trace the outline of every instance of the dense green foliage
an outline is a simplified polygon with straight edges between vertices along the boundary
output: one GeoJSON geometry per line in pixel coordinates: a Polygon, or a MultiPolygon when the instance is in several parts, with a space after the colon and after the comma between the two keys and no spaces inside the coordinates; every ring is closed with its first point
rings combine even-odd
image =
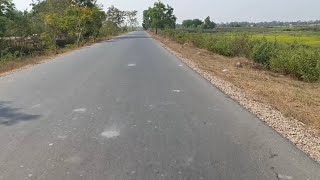
{"type": "Polygon", "coordinates": [[[273,71],[280,72],[286,74],[290,74],[308,81],[316,81],[320,79],[320,55],[319,51],[312,48],[301,45],[289,44],[284,44],[277,49],[276,56],[270,58],[270,67],[273,71]]]}
{"type": "Polygon", "coordinates": [[[184,20],[182,23],[182,27],[187,28],[196,28],[202,25],[203,23],[203,21],[199,19],[192,19],[194,20],[189,19],[188,20],[184,20]]]}
{"type": "Polygon", "coordinates": [[[174,9],[171,6],[167,5],[168,6],[165,5],[160,1],[154,3],[154,7],[150,7],[146,10],[143,13],[143,28],[147,30],[148,29],[152,28],[156,30],[156,34],[158,31],[158,29],[171,29],[175,28],[176,22],[177,19],[173,13],[174,9]]]}
{"type": "Polygon", "coordinates": [[[268,67],[270,65],[270,61],[272,57],[274,57],[275,54],[277,49],[277,44],[276,42],[272,43],[268,42],[265,37],[262,39],[257,41],[255,45],[253,46],[251,55],[251,59],[252,59],[256,62],[264,65],[268,67]]]}
{"type": "Polygon", "coordinates": [[[39,54],[50,51],[56,52],[60,48],[71,45],[75,45],[79,46],[84,43],[90,41],[95,41],[118,33],[127,29],[125,23],[129,23],[132,29],[137,23],[137,11],[123,11],[112,6],[108,8],[107,12],[103,11],[101,7],[96,4],[96,0],[43,0],[33,1],[32,10],[22,12],[15,9],[15,5],[9,0],[0,0],[0,60],[13,59],[27,55],[39,54]]]}
{"type": "Polygon", "coordinates": [[[212,52],[226,56],[234,57],[235,56],[243,56],[252,60],[265,66],[265,68],[277,72],[293,76],[306,81],[316,81],[320,80],[320,56],[319,49],[297,43],[290,43],[274,41],[270,42],[266,38],[258,39],[253,39],[250,35],[243,33],[222,34],[192,33],[180,30],[165,30],[160,33],[165,36],[174,40],[182,44],[190,42],[197,47],[206,49],[212,52]]]}
{"type": "Polygon", "coordinates": [[[212,21],[211,21],[209,16],[204,20],[203,29],[211,29],[215,28],[216,24],[212,21]]]}
{"type": "Polygon", "coordinates": [[[216,25],[213,21],[211,21],[209,16],[203,21],[202,21],[199,19],[188,20],[184,20],[182,23],[182,27],[184,28],[197,29],[213,29],[217,26],[216,25]]]}

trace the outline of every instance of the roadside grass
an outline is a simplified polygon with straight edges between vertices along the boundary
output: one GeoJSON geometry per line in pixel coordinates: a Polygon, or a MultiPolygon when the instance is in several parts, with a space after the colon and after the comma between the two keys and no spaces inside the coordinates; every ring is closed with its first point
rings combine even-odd
{"type": "MultiPolygon", "coordinates": [[[[215,33],[192,33],[181,30],[176,30],[166,29],[168,30],[161,31],[160,34],[181,44],[190,43],[196,47],[205,49],[211,52],[225,56],[232,57],[244,57],[262,65],[267,70],[268,70],[290,76],[308,82],[316,82],[320,80],[320,53],[319,49],[307,45],[290,37],[284,36],[278,40],[269,36],[254,35],[247,33],[221,33],[223,34],[215,33]]],[[[306,42],[312,43],[317,42],[310,37],[304,37],[306,42]]]]}
{"type": "MultiPolygon", "coordinates": [[[[294,78],[270,71],[264,67],[247,58],[238,56],[232,57],[221,56],[205,48],[200,44],[195,45],[192,43],[181,44],[184,36],[180,36],[180,42],[173,39],[167,35],[163,34],[158,36],[154,35],[155,38],[177,52],[181,53],[185,57],[196,63],[199,68],[211,73],[213,75],[231,83],[245,92],[248,96],[256,101],[268,104],[280,111],[287,117],[296,119],[307,125],[320,130],[320,82],[309,83],[294,78]],[[240,61],[241,67],[236,66],[240,61]]],[[[194,43],[201,42],[203,37],[198,35],[198,39],[195,35],[195,40],[199,39],[194,43]]],[[[263,49],[272,49],[272,46],[263,46],[263,49]]],[[[242,49],[247,47],[238,47],[242,49]]],[[[258,51],[258,54],[264,51],[258,51]]],[[[266,57],[269,55],[266,52],[266,57]]]]}
{"type": "Polygon", "coordinates": [[[223,36],[234,36],[240,33],[241,34],[245,33],[251,36],[253,40],[258,40],[264,38],[271,42],[275,41],[286,43],[297,43],[308,45],[316,48],[320,48],[320,27],[296,27],[292,28],[284,27],[272,27],[268,28],[258,27],[237,27],[221,28],[217,28],[213,30],[184,29],[178,29],[181,31],[192,33],[199,33],[212,35],[223,36]]]}

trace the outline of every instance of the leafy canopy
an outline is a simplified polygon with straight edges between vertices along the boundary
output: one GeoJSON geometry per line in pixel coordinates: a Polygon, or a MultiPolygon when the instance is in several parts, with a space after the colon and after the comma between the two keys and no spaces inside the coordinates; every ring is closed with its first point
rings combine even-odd
{"type": "Polygon", "coordinates": [[[213,29],[217,26],[216,25],[212,20],[211,22],[209,15],[204,21],[204,22],[198,19],[196,19],[190,20],[192,19],[184,20],[182,23],[182,27],[187,28],[192,28],[209,29],[213,29]]]}
{"type": "Polygon", "coordinates": [[[156,33],[158,29],[173,28],[175,28],[177,18],[176,18],[174,14],[173,15],[174,10],[171,6],[163,4],[160,0],[159,2],[155,2],[153,7],[149,7],[148,9],[143,12],[143,27],[146,29],[152,28],[156,29],[156,33]]]}
{"type": "Polygon", "coordinates": [[[113,6],[109,7],[107,12],[103,11],[101,6],[97,5],[97,0],[33,0],[31,4],[31,10],[27,11],[19,11],[15,9],[15,6],[12,0],[0,0],[0,60],[4,49],[6,52],[14,52],[17,50],[27,49],[26,51],[33,49],[55,49],[59,46],[75,43],[79,45],[80,42],[84,42],[92,39],[94,42],[96,38],[101,38],[116,34],[122,30],[125,30],[126,22],[130,24],[132,29],[137,25],[137,11],[123,11],[113,6]]]}
{"type": "Polygon", "coordinates": [[[182,26],[186,28],[197,28],[197,27],[202,25],[203,23],[204,22],[199,19],[194,19],[192,20],[185,20],[182,22],[182,26]]]}

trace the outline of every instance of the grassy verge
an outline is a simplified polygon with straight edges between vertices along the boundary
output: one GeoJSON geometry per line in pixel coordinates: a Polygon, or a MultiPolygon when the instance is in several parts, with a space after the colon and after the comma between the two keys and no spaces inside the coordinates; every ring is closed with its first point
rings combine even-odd
{"type": "MultiPolygon", "coordinates": [[[[319,49],[307,45],[302,42],[290,42],[290,39],[285,39],[289,42],[285,42],[283,36],[282,41],[274,40],[270,42],[270,37],[262,37],[241,33],[208,34],[206,33],[191,33],[183,31],[173,30],[164,30],[160,34],[181,44],[190,43],[196,47],[206,49],[211,52],[225,56],[232,57],[244,57],[262,65],[266,69],[309,82],[315,82],[320,80],[320,56],[319,49]]],[[[312,42],[311,39],[305,39],[312,42]]]]}
{"type": "MultiPolygon", "coordinates": [[[[287,117],[296,119],[311,127],[314,127],[320,131],[320,82],[310,83],[301,81],[297,79],[282,75],[268,70],[262,66],[247,58],[221,56],[211,51],[204,48],[196,48],[201,46],[193,44],[198,41],[194,42],[187,40],[178,41],[185,36],[180,36],[180,38],[173,38],[165,34],[157,36],[154,35],[155,38],[166,45],[170,48],[186,57],[198,65],[197,67],[218,77],[231,83],[245,92],[250,97],[256,101],[268,104],[280,111],[287,117]]],[[[213,45],[218,48],[224,45],[222,42],[221,44],[213,45]]],[[[204,37],[198,36],[199,40],[204,37]]],[[[246,48],[245,46],[238,48],[246,48]]]]}

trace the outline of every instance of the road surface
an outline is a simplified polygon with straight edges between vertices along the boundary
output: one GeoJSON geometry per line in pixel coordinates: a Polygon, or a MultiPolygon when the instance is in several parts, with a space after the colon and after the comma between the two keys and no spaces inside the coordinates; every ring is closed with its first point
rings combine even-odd
{"type": "Polygon", "coordinates": [[[223,180],[306,179],[313,180],[320,179],[320,166],[300,151],[293,145],[187,67],[153,40],[144,32],[133,32],[110,41],[101,43],[58,57],[54,60],[0,78],[0,179],[7,180],[37,179],[54,180],[60,179],[77,180],[200,180],[223,180]]]}

